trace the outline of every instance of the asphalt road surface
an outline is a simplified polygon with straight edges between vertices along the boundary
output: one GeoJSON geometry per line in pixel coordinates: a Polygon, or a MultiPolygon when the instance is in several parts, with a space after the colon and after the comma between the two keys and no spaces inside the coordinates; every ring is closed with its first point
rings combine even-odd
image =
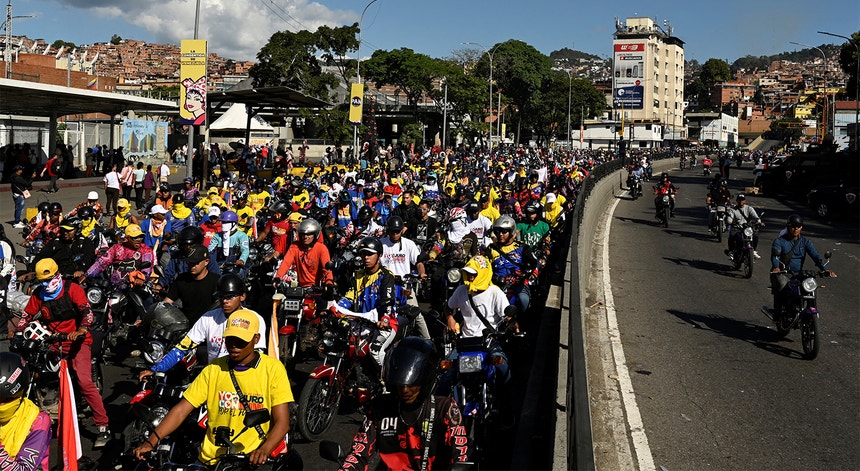
{"type": "MultiPolygon", "coordinates": [[[[758,251],[763,257],[755,263],[753,278],[745,280],[723,253],[725,245],[706,235],[705,180],[700,171],[679,170],[676,165],[669,175],[679,189],[675,216],[664,230],[654,217],[653,198],[648,195],[634,202],[624,193],[611,220],[609,259],[612,291],[626,362],[647,439],[644,450],[650,450],[655,468],[669,470],[704,469],[855,470],[860,468],[860,322],[858,315],[860,266],[857,221],[822,221],[815,218],[804,203],[749,195],[747,201],[760,213],[765,212],[758,251]],[[804,235],[811,238],[819,252],[833,251],[831,266],[839,278],[819,280],[818,304],[823,342],[817,360],[803,361],[798,330],[779,340],[768,318],[760,312],[760,306],[773,304],[769,293],[770,245],[789,214],[797,212],[805,217],[804,235]]],[[[732,169],[731,189],[733,196],[751,184],[750,164],[743,170],[732,169]]]]}

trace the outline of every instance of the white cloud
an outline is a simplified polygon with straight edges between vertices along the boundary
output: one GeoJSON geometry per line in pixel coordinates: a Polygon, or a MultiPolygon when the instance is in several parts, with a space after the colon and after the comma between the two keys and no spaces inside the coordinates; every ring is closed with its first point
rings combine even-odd
{"type": "MultiPolygon", "coordinates": [[[[316,30],[321,24],[336,27],[356,22],[359,16],[356,12],[330,9],[320,3],[303,0],[201,0],[198,38],[208,40],[209,51],[224,57],[242,60],[255,60],[257,53],[268,41],[272,34],[278,31],[316,30]]],[[[142,28],[151,33],[157,42],[177,44],[183,39],[193,38],[193,31],[196,0],[158,0],[122,2],[121,6],[105,6],[101,0],[59,0],[63,3],[80,8],[89,9],[98,16],[109,18],[118,18],[142,28]]]]}

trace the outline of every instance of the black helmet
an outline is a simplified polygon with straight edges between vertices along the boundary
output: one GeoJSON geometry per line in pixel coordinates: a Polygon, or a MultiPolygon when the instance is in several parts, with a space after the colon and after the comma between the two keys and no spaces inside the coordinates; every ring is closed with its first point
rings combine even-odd
{"type": "Polygon", "coordinates": [[[247,200],[248,196],[248,191],[243,188],[239,188],[241,189],[237,189],[234,193],[234,197],[236,201],[238,201],[247,200]]]}
{"type": "Polygon", "coordinates": [[[347,204],[351,202],[351,197],[347,190],[342,190],[338,195],[338,200],[340,203],[347,204]]]}
{"type": "Polygon", "coordinates": [[[379,254],[383,254],[383,248],[382,244],[378,238],[374,237],[365,237],[360,241],[357,249],[359,253],[364,252],[369,252],[379,254]]]}
{"type": "Polygon", "coordinates": [[[283,215],[287,215],[285,214],[291,211],[290,210],[285,203],[281,201],[277,201],[276,203],[272,205],[271,209],[272,213],[279,213],[283,215]]]}
{"type": "Polygon", "coordinates": [[[312,235],[317,236],[321,233],[322,228],[319,222],[313,218],[309,218],[303,220],[298,227],[298,234],[303,235],[314,234],[312,235]]]}
{"type": "Polygon", "coordinates": [[[202,231],[199,227],[195,226],[187,226],[179,232],[178,239],[179,244],[187,244],[189,245],[202,244],[204,239],[204,235],[202,231]]]}
{"type": "Polygon", "coordinates": [[[389,390],[393,390],[399,386],[421,386],[421,398],[432,392],[433,386],[437,376],[437,367],[438,361],[435,348],[432,342],[418,337],[407,337],[399,341],[386,357],[383,373],[384,382],[389,390]]]}
{"type": "Polygon", "coordinates": [[[38,204],[38,211],[41,212],[48,212],[50,208],[50,203],[46,201],[44,201],[38,204]]]}
{"type": "Polygon", "coordinates": [[[167,184],[161,184],[158,191],[161,192],[170,192],[171,190],[169,185],[167,184]]]}
{"type": "Polygon", "coordinates": [[[722,187],[727,187],[728,183],[726,179],[725,178],[721,178],[719,184],[722,187]]]}
{"type": "Polygon", "coordinates": [[[95,217],[95,213],[92,207],[88,206],[84,206],[79,210],[77,214],[81,220],[93,218],[95,217]]]}
{"type": "Polygon", "coordinates": [[[668,172],[662,172],[661,175],[661,179],[668,179],[669,177],[669,176],[668,172]]]}
{"type": "Polygon", "coordinates": [[[218,281],[216,297],[225,297],[229,295],[241,295],[246,293],[246,289],[245,284],[241,278],[237,275],[229,272],[228,274],[222,275],[218,281]]]}
{"type": "Polygon", "coordinates": [[[369,219],[373,216],[373,212],[371,208],[368,206],[363,206],[359,209],[358,214],[358,219],[360,220],[364,220],[369,219]]]}
{"type": "Polygon", "coordinates": [[[185,199],[182,194],[178,193],[172,196],[172,203],[175,204],[183,204],[185,203],[185,199]]]}
{"type": "Polygon", "coordinates": [[[539,214],[540,210],[540,205],[538,202],[534,201],[528,201],[530,202],[526,203],[523,209],[526,214],[539,214]]]}
{"type": "Polygon", "coordinates": [[[465,205],[465,209],[466,213],[470,215],[476,213],[480,211],[480,207],[478,203],[473,201],[465,205]]]}
{"type": "Polygon", "coordinates": [[[26,392],[27,384],[30,380],[30,375],[28,366],[22,357],[16,353],[8,352],[2,352],[0,355],[0,376],[4,379],[0,385],[0,401],[4,402],[16,397],[20,397],[26,392]]]}
{"type": "Polygon", "coordinates": [[[394,215],[389,217],[386,224],[386,230],[389,232],[401,232],[404,226],[403,219],[399,216],[394,215]]]}
{"type": "Polygon", "coordinates": [[[802,227],[803,225],[803,220],[801,216],[797,214],[793,214],[788,217],[788,218],[786,222],[786,227],[802,227]]]}
{"type": "Polygon", "coordinates": [[[62,205],[58,202],[55,202],[50,204],[49,211],[51,214],[62,213],[63,211],[62,205]]]}

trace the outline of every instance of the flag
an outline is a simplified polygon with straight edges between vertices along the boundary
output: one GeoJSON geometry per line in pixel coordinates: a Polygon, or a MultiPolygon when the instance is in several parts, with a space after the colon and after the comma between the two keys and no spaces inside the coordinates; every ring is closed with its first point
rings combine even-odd
{"type": "Polygon", "coordinates": [[[98,79],[99,78],[95,77],[89,81],[87,85],[87,89],[89,89],[93,90],[98,88],[98,79]]]}
{"type": "Polygon", "coordinates": [[[580,148],[582,148],[583,142],[584,129],[584,125],[582,122],[580,125],[580,134],[579,138],[580,148]]]}
{"type": "Polygon", "coordinates": [[[251,236],[255,241],[258,237],[257,219],[255,215],[254,217],[251,218],[251,236]]]}
{"type": "Polygon", "coordinates": [[[268,334],[267,351],[268,355],[274,359],[279,360],[279,344],[278,340],[279,334],[279,330],[277,316],[277,308],[275,307],[272,312],[270,326],[268,334]]]}
{"type": "Polygon", "coordinates": [[[61,449],[64,470],[78,471],[78,460],[82,455],[82,451],[76,405],[70,376],[66,359],[62,359],[60,364],[59,377],[59,420],[58,431],[59,445],[61,449]]]}

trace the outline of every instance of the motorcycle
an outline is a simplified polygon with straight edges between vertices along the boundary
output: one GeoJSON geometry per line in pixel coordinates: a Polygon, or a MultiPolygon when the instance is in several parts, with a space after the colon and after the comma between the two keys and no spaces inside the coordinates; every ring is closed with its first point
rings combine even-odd
{"type": "MultiPolygon", "coordinates": [[[[344,397],[348,396],[360,407],[364,407],[383,390],[380,368],[371,352],[371,344],[378,334],[379,328],[376,323],[365,318],[335,314],[325,310],[322,336],[318,346],[320,354],[324,356],[323,363],[314,369],[302,390],[299,400],[297,414],[297,425],[302,436],[309,440],[319,440],[330,427],[344,397]]],[[[392,345],[409,330],[409,325],[400,325],[392,345]]],[[[401,312],[414,321],[414,308],[405,305],[401,312]]]]}
{"type": "Polygon", "coordinates": [[[671,216],[671,197],[669,194],[665,194],[659,197],[659,208],[657,212],[658,218],[661,224],[664,228],[668,228],[669,219],[671,216]]]}
{"type": "Polygon", "coordinates": [[[628,179],[628,186],[631,197],[634,201],[640,196],[642,196],[642,179],[638,175],[632,174],[628,179]]]}
{"type": "MultiPolygon", "coordinates": [[[[227,448],[227,452],[218,456],[218,462],[213,471],[243,471],[256,468],[249,464],[249,454],[237,452],[234,442],[238,436],[247,432],[256,433],[253,429],[258,426],[270,421],[271,417],[268,409],[259,409],[246,414],[243,420],[243,428],[234,435],[232,430],[225,426],[217,427],[214,431],[214,440],[216,445],[227,448]]],[[[287,441],[282,441],[274,449],[267,458],[267,465],[273,465],[271,469],[284,470],[303,470],[303,460],[293,448],[284,453],[287,448],[287,441]]]]}
{"type": "Polygon", "coordinates": [[[717,240],[717,242],[721,242],[723,235],[727,230],[726,213],[726,205],[716,205],[712,204],[709,208],[711,214],[709,217],[711,224],[709,230],[717,240]]]}
{"type": "Polygon", "coordinates": [[[686,163],[687,157],[684,155],[683,154],[680,158],[680,170],[684,170],[686,167],[686,163]]]}
{"type": "Polygon", "coordinates": [[[276,293],[272,296],[273,304],[279,327],[279,355],[284,364],[294,364],[298,357],[311,350],[318,340],[322,321],[320,314],[325,309],[326,304],[322,298],[323,287],[306,287],[290,286],[289,282],[281,281],[276,285],[276,293]]]}
{"type": "Polygon", "coordinates": [[[756,224],[745,223],[732,235],[735,238],[734,249],[730,254],[733,262],[733,269],[743,268],[744,277],[748,279],[752,277],[755,257],[753,244],[755,232],[757,232],[760,225],[756,224]]]}
{"type": "MultiPolygon", "coordinates": [[[[793,329],[799,329],[800,333],[804,359],[811,360],[817,357],[821,343],[821,334],[819,328],[820,312],[817,307],[817,291],[819,287],[816,278],[829,276],[825,270],[819,271],[811,271],[807,270],[797,273],[787,272],[784,264],[780,263],[781,272],[771,273],[772,289],[783,297],[779,313],[770,309],[766,306],[762,307],[762,312],[775,324],[778,337],[783,338],[793,329]]],[[[829,250],[824,255],[826,268],[832,255],[829,250]]]]}
{"type": "Polygon", "coordinates": [[[60,344],[68,339],[67,334],[53,333],[44,328],[38,321],[33,321],[25,329],[22,335],[15,335],[10,342],[9,350],[20,355],[26,362],[29,368],[30,376],[24,396],[32,400],[40,409],[49,413],[54,419],[58,415],[58,395],[60,362],[62,357],[60,344]]]}
{"type": "Polygon", "coordinates": [[[703,174],[705,176],[710,176],[711,174],[712,160],[707,157],[702,160],[703,174]]]}

